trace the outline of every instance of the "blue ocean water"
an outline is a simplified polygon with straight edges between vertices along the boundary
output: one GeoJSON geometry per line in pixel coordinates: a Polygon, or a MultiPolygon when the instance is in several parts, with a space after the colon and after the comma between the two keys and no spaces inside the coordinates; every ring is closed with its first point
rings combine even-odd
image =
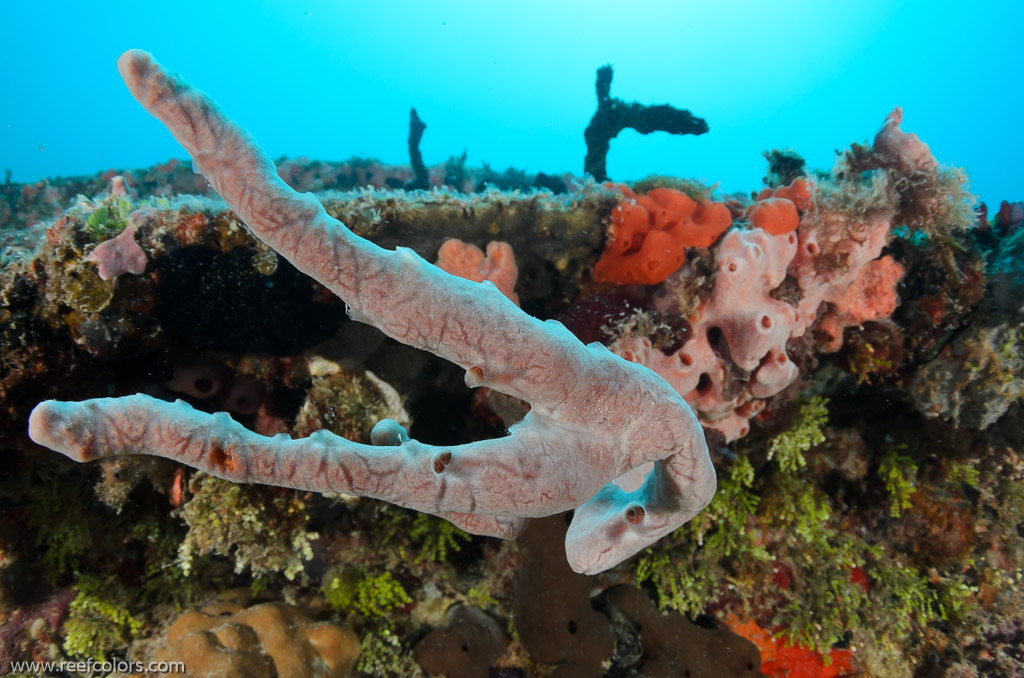
{"type": "Polygon", "coordinates": [[[141,47],[215,97],[229,114],[250,130],[271,155],[339,160],[362,154],[390,163],[407,163],[408,110],[414,105],[428,126],[420,148],[428,166],[467,151],[469,165],[582,174],[585,127],[595,109],[595,70],[606,63],[615,66],[612,96],[649,104],[670,103],[707,119],[712,131],[700,137],[624,132],[612,144],[607,167],[612,179],[628,180],[654,173],[700,178],[729,191],[758,189],[766,165],[760,153],[771,148],[794,148],[815,168],[830,168],[836,149],[871,137],[894,105],[904,106],[904,130],[919,134],[940,161],[967,169],[973,191],[990,204],[1021,198],[1024,127],[1022,122],[1024,55],[1014,38],[1024,19],[1024,3],[986,0],[971,2],[868,0],[857,2],[542,2],[306,2],[33,3],[4,1],[0,45],[0,169],[10,169],[12,181],[146,166],[184,155],[174,139],[134,102],[115,71],[116,58],[126,48],[141,47]]]}

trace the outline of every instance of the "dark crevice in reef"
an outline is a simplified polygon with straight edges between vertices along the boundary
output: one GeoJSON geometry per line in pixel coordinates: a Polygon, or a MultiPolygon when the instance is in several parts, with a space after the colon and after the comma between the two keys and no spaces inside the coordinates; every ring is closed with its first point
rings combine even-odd
{"type": "Polygon", "coordinates": [[[428,362],[421,376],[427,385],[420,388],[410,398],[407,405],[413,424],[410,433],[413,438],[427,444],[448,445],[468,442],[464,415],[469,413],[474,392],[464,385],[463,369],[436,357],[428,362]]]}
{"type": "Polygon", "coordinates": [[[283,259],[279,260],[276,271],[270,275],[259,274],[253,267],[251,250],[240,248],[226,254],[191,246],[173,253],[160,262],[156,314],[164,330],[173,338],[195,348],[237,353],[261,352],[282,355],[296,354],[332,336],[345,320],[344,308],[339,302],[323,303],[315,300],[316,290],[309,280],[283,259]]]}

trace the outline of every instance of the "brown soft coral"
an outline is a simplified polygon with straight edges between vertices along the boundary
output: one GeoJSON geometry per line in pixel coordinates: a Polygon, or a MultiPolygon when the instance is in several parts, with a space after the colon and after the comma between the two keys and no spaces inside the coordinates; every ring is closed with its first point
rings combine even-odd
{"type": "Polygon", "coordinates": [[[434,631],[423,638],[415,647],[414,656],[418,664],[429,673],[443,675],[447,678],[487,678],[490,673],[490,663],[505,650],[505,639],[497,622],[480,609],[464,606],[456,606],[448,612],[446,619],[447,625],[434,631]]]}
{"type": "Polygon", "coordinates": [[[590,596],[594,579],[572,571],[564,560],[562,544],[566,530],[566,517],[561,514],[533,520],[521,539],[526,555],[522,566],[517,573],[517,586],[514,604],[514,617],[519,638],[535,662],[546,664],[560,664],[552,675],[561,678],[596,678],[603,675],[602,663],[611,659],[615,642],[615,635],[607,618],[592,607],[590,596]]]}
{"type": "Polygon", "coordinates": [[[750,641],[727,630],[711,630],[697,626],[681,615],[660,612],[644,592],[634,586],[620,585],[608,591],[607,602],[624,615],[639,633],[644,654],[640,670],[643,675],[654,678],[678,676],[687,676],[691,678],[733,676],[747,678],[763,677],[759,649],[750,641]]]}

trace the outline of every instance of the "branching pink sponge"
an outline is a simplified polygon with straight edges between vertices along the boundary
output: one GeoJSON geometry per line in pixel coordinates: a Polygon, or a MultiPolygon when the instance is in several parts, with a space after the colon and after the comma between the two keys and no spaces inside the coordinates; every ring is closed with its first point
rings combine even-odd
{"type": "Polygon", "coordinates": [[[585,347],[562,325],[529,317],[493,287],[449,275],[405,248],[388,252],[359,237],[329,215],[312,195],[294,193],[278,176],[271,161],[248,134],[223,115],[212,100],[160,66],[145,52],[132,50],[121,56],[117,67],[135,98],[165,124],[192,156],[194,165],[259,238],[346,301],[354,318],[370,323],[397,340],[432,352],[465,368],[469,386],[485,386],[530,402],[532,411],[503,438],[464,445],[435,447],[412,441],[395,421],[383,420],[371,436],[378,446],[356,444],[322,430],[303,440],[256,435],[223,413],[210,415],[142,395],[77,402],[43,401],[30,416],[30,435],[35,441],[80,461],[117,455],[150,454],[175,459],[227,480],[369,496],[442,516],[471,532],[512,538],[529,518],[576,509],[565,543],[568,559],[574,570],[591,574],[609,568],[680,526],[707,505],[715,491],[715,476],[702,429],[689,406],[670,385],[647,368],[626,361],[595,343],[585,347]],[[654,463],[640,488],[627,492],[612,482],[635,467],[654,463]]]}

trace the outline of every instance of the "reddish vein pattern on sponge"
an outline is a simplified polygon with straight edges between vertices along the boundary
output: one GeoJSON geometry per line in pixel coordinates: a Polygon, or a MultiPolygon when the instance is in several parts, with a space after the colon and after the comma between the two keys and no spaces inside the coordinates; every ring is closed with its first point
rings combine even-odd
{"type": "Polygon", "coordinates": [[[627,199],[613,210],[608,243],[601,259],[595,266],[594,277],[596,281],[623,284],[659,284],[683,265],[687,247],[710,247],[732,223],[731,215],[725,204],[706,201],[699,203],[680,191],[666,188],[656,188],[641,196],[624,186],[619,185],[627,199]]]}
{"type": "Polygon", "coordinates": [[[189,152],[194,163],[258,238],[345,300],[352,318],[369,323],[399,342],[430,351],[463,367],[469,387],[485,386],[530,403],[530,412],[503,437],[460,445],[432,446],[409,439],[396,421],[384,420],[375,429],[378,446],[362,445],[321,430],[304,439],[259,436],[222,414],[210,415],[143,395],[72,402],[44,401],[34,409],[28,425],[31,439],[80,461],[139,452],[176,459],[224,479],[375,497],[438,515],[473,533],[514,538],[529,518],[575,510],[566,536],[566,556],[572,569],[592,575],[613,566],[685,523],[711,501],[716,483],[705,436],[690,408],[665,380],[618,357],[600,345],[583,346],[561,323],[542,321],[525,314],[491,285],[482,285],[443,272],[408,249],[385,250],[365,240],[328,215],[313,195],[296,193],[280,179],[274,165],[249,134],[228,119],[211,99],[156,63],[149,54],[132,49],[117,64],[133,96],[164,123],[189,152]],[[613,481],[637,468],[651,468],[642,486],[627,492],[613,481]]]}

